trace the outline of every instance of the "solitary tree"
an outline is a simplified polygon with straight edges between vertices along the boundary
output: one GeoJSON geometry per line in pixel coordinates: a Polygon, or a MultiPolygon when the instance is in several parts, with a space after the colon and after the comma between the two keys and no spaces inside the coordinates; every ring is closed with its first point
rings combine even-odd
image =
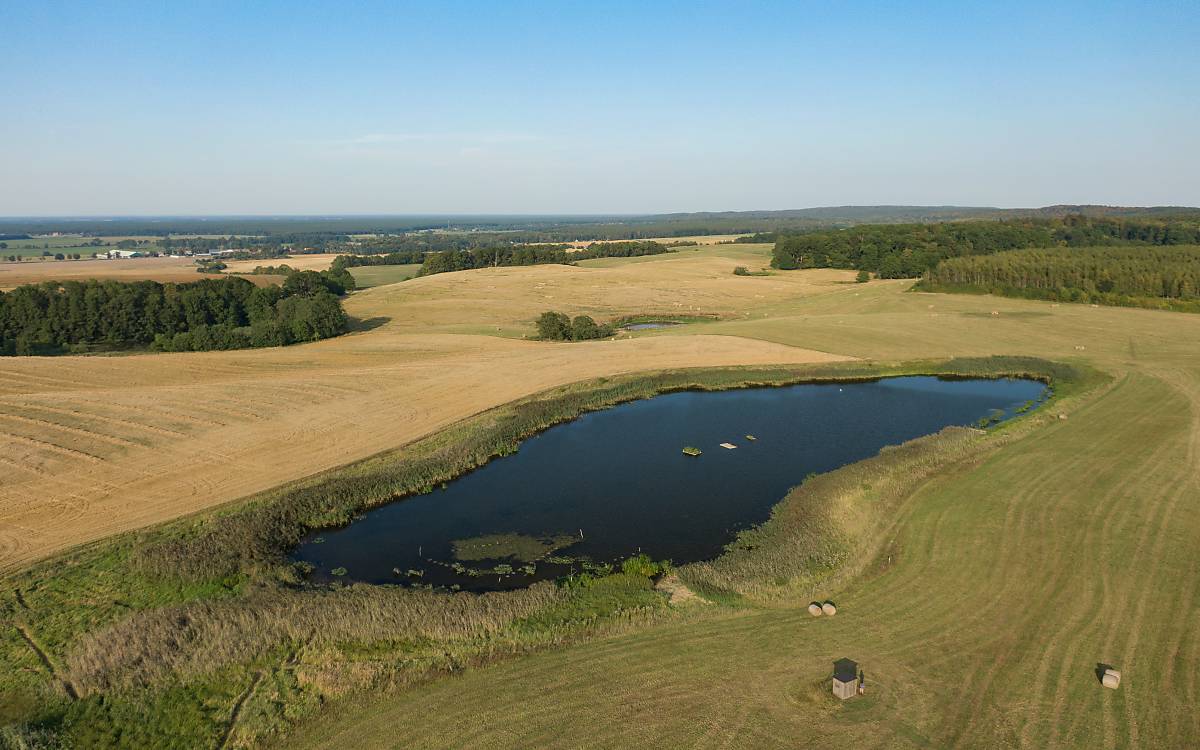
{"type": "Polygon", "coordinates": [[[581,315],[574,318],[571,327],[571,338],[574,340],[584,340],[600,338],[600,331],[594,319],[589,316],[581,315]]]}
{"type": "Polygon", "coordinates": [[[542,314],[537,321],[538,336],[543,339],[554,340],[569,340],[571,336],[571,330],[572,326],[570,318],[564,314],[551,311],[542,314]]]}

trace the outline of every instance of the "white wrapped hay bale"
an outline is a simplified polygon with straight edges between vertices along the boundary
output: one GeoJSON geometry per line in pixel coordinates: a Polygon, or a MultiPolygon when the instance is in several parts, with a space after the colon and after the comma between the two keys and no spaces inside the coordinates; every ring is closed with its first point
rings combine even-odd
{"type": "Polygon", "coordinates": [[[827,616],[833,616],[836,614],[837,610],[835,606],[831,601],[826,601],[821,607],[823,613],[827,616]]]}
{"type": "Polygon", "coordinates": [[[814,617],[818,617],[823,614],[823,610],[821,605],[815,602],[808,605],[808,611],[810,615],[814,617]]]}

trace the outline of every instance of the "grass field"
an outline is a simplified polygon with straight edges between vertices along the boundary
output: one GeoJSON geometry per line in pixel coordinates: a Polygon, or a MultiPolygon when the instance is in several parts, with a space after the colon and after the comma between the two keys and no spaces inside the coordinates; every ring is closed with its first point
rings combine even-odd
{"type": "MultiPolygon", "coordinates": [[[[875,282],[834,293],[765,303],[767,318],[709,324],[703,330],[873,358],[1024,352],[1093,362],[1116,377],[1114,385],[1063,421],[1033,432],[979,464],[959,466],[921,487],[897,521],[895,555],[885,571],[837,592],[838,617],[811,619],[803,609],[698,610],[681,622],[511,662],[329,717],[289,745],[314,747],[841,747],[1192,747],[1200,740],[1200,519],[1200,317],[966,296],[904,294],[908,282],[875,282]],[[822,682],[834,658],[857,658],[868,676],[868,696],[835,706],[822,682]],[[1094,673],[1097,663],[1117,664],[1125,676],[1119,692],[1101,689],[1094,673]]],[[[687,336],[672,329],[661,337],[687,336]]]]}
{"type": "MultiPolygon", "coordinates": [[[[26,257],[40,257],[43,251],[70,253],[78,253],[86,259],[93,253],[105,252],[116,248],[117,243],[126,240],[146,241],[150,244],[138,247],[141,251],[161,250],[160,237],[148,235],[107,236],[98,238],[70,235],[54,237],[49,236],[26,239],[4,240],[8,247],[0,251],[0,257],[15,255],[26,257]],[[98,239],[104,244],[99,247],[88,244],[98,239]]],[[[220,239],[225,235],[173,235],[174,239],[204,238],[211,239],[220,239]]]]}
{"type": "Polygon", "coordinates": [[[404,265],[370,266],[353,267],[349,270],[355,281],[358,289],[367,289],[407,280],[415,277],[422,264],[406,264],[404,265]]]}
{"type": "MultiPolygon", "coordinates": [[[[727,245],[646,258],[443,274],[355,293],[346,308],[371,326],[342,338],[290,349],[109,358],[14,359],[1,363],[0,567],[10,571],[78,543],[187,514],[426,435],[482,410],[549,387],[593,377],[678,366],[1011,354],[1090,364],[1112,380],[1063,408],[1066,419],[1047,419],[923,481],[898,507],[886,554],[848,584],[820,594],[838,602],[837,617],[810,619],[802,606],[696,605],[596,640],[547,650],[405,690],[362,695],[339,703],[279,742],[286,747],[938,747],[1193,747],[1200,744],[1200,418],[1200,316],[997,298],[909,293],[906,280],[852,284],[853,272],[807,271],[736,278],[733,267],[766,265],[767,246],[727,245]],[[562,345],[519,340],[546,308],[597,316],[705,314],[720,319],[601,342],[562,345]],[[857,659],[867,675],[868,696],[835,705],[823,680],[840,655],[857,659]],[[1114,664],[1125,675],[1119,691],[1103,690],[1093,673],[1098,663],[1114,664]]],[[[258,677],[227,698],[239,707],[256,689],[258,677]]]]}

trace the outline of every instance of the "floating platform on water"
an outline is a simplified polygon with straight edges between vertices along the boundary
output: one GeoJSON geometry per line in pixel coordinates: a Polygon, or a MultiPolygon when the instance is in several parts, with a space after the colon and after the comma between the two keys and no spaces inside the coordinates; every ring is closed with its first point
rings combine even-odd
{"type": "Polygon", "coordinates": [[[698,456],[702,453],[701,449],[691,446],[687,446],[682,449],[682,453],[689,456],[698,456]]]}
{"type": "Polygon", "coordinates": [[[748,434],[744,436],[747,440],[751,441],[755,441],[758,439],[753,435],[748,434]]]}
{"type": "Polygon", "coordinates": [[[728,449],[735,449],[738,447],[735,445],[727,442],[723,442],[719,446],[728,449]]]}

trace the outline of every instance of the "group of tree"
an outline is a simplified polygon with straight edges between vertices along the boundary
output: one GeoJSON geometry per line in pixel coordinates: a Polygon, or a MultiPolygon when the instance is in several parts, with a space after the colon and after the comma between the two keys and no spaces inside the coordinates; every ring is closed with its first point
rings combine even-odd
{"type": "Polygon", "coordinates": [[[192,351],[285,345],[331,337],[345,332],[348,322],[337,295],[340,286],[318,273],[309,271],[291,274],[282,286],[257,287],[245,279],[230,277],[177,284],[151,281],[123,282],[98,280],[54,282],[22,286],[0,294],[0,355],[56,354],[71,351],[85,351],[98,347],[114,349],[148,346],[164,351],[192,351]]]}
{"type": "Polygon", "coordinates": [[[447,251],[426,255],[418,275],[423,276],[446,272],[503,266],[522,266],[544,264],[569,264],[588,259],[607,257],[632,257],[662,254],[676,251],[659,243],[651,241],[629,241],[631,242],[594,243],[585,248],[575,248],[569,245],[532,245],[487,247],[463,251],[447,251]]]}
{"type": "Polygon", "coordinates": [[[573,319],[565,314],[549,310],[538,317],[536,325],[539,338],[545,340],[568,341],[576,341],[605,338],[613,335],[614,331],[611,325],[605,324],[597,324],[595,320],[589,316],[583,315],[577,316],[573,319]]]}
{"type": "Polygon", "coordinates": [[[1167,222],[1071,215],[1063,218],[995,221],[969,221],[920,224],[866,225],[841,230],[777,235],[771,265],[781,269],[825,267],[867,270],[883,278],[909,278],[918,276],[949,258],[988,254],[1010,250],[1047,247],[1076,247],[1110,245],[1180,245],[1200,242],[1200,222],[1178,221],[1167,222]]]}
{"type": "Polygon", "coordinates": [[[1031,249],[949,259],[924,274],[918,287],[930,291],[966,291],[1051,300],[1200,311],[1200,247],[1109,247],[1031,249]]]}
{"type": "Polygon", "coordinates": [[[249,272],[252,275],[273,275],[286,276],[298,272],[298,269],[286,264],[281,264],[277,266],[273,265],[265,266],[256,266],[253,270],[249,272]]]}
{"type": "Polygon", "coordinates": [[[408,250],[407,251],[391,252],[379,254],[365,255],[360,254],[340,255],[333,261],[333,267],[347,268],[352,267],[420,264],[425,260],[426,250],[408,250]]]}

